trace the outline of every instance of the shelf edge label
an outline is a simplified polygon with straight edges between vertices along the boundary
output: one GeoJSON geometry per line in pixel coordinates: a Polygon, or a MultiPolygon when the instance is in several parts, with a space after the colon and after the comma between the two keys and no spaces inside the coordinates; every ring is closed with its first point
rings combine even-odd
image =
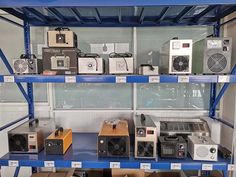
{"type": "Polygon", "coordinates": [[[116,76],[116,83],[126,83],[127,81],[127,80],[126,76],[116,76]]]}
{"type": "Polygon", "coordinates": [[[76,76],[65,76],[65,83],[76,83],[76,76]]]}
{"type": "Polygon", "coordinates": [[[55,167],[55,162],[53,161],[44,161],[44,167],[55,167]]]}
{"type": "Polygon", "coordinates": [[[149,83],[160,83],[160,76],[149,76],[149,83]]]}
{"type": "Polygon", "coordinates": [[[72,161],[71,164],[71,168],[82,168],[82,162],[72,161]]]}
{"type": "Polygon", "coordinates": [[[213,164],[202,164],[202,170],[207,171],[212,171],[213,169],[213,164]]]}
{"type": "Polygon", "coordinates": [[[15,80],[14,76],[4,76],[3,78],[4,82],[9,83],[14,83],[15,81],[15,80]]]}
{"type": "Polygon", "coordinates": [[[230,76],[226,75],[219,75],[218,78],[218,83],[229,83],[230,81],[230,76]]]}
{"type": "Polygon", "coordinates": [[[146,170],[150,170],[151,168],[151,163],[140,163],[140,169],[146,170]]]}
{"type": "Polygon", "coordinates": [[[110,162],[110,168],[114,169],[113,168],[119,169],[120,167],[120,162],[110,162]]]}
{"type": "Polygon", "coordinates": [[[15,160],[9,160],[8,162],[8,166],[11,167],[18,167],[19,165],[19,161],[15,160]]]}
{"type": "Polygon", "coordinates": [[[236,171],[236,165],[232,164],[228,164],[228,171],[236,171]]]}
{"type": "Polygon", "coordinates": [[[171,163],[170,165],[170,169],[173,170],[181,170],[182,168],[182,164],[180,163],[171,163]]]}
{"type": "Polygon", "coordinates": [[[184,75],[182,76],[178,76],[178,83],[189,83],[189,76],[184,75]]]}

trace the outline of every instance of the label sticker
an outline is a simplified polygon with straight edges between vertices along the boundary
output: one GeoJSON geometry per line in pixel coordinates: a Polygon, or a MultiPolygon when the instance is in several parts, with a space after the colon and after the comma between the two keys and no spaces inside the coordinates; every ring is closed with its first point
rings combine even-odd
{"type": "Polygon", "coordinates": [[[44,167],[55,167],[55,162],[53,161],[44,161],[44,167]]]}
{"type": "Polygon", "coordinates": [[[82,168],[82,162],[77,162],[73,161],[72,163],[71,161],[71,167],[74,168],[82,168]]]}
{"type": "Polygon", "coordinates": [[[178,76],[178,83],[189,83],[189,76],[178,76]]]}
{"type": "Polygon", "coordinates": [[[213,170],[213,164],[202,164],[202,170],[209,171],[213,170]]]}
{"type": "Polygon", "coordinates": [[[76,76],[65,76],[65,83],[76,83],[76,76]]]}
{"type": "Polygon", "coordinates": [[[160,83],[160,76],[149,76],[149,83],[160,83]]]}
{"type": "Polygon", "coordinates": [[[120,168],[120,162],[110,162],[110,168],[120,168]]]}
{"type": "Polygon", "coordinates": [[[218,77],[218,83],[226,83],[230,82],[230,76],[225,75],[221,75],[219,76],[218,77]]]}
{"type": "Polygon", "coordinates": [[[14,83],[15,81],[15,80],[14,76],[4,76],[4,82],[9,83],[14,83]]]}
{"type": "Polygon", "coordinates": [[[228,171],[236,171],[236,165],[232,164],[228,164],[228,171]]]}
{"type": "Polygon", "coordinates": [[[151,169],[151,164],[149,163],[140,163],[140,169],[148,170],[151,169]]]}
{"type": "Polygon", "coordinates": [[[8,161],[8,166],[11,167],[18,167],[19,165],[19,161],[11,160],[8,161]]]}
{"type": "Polygon", "coordinates": [[[181,170],[182,166],[182,164],[180,163],[171,163],[171,167],[170,165],[171,170],[181,170]]]}
{"type": "Polygon", "coordinates": [[[116,83],[126,83],[126,76],[116,76],[116,83]]]}

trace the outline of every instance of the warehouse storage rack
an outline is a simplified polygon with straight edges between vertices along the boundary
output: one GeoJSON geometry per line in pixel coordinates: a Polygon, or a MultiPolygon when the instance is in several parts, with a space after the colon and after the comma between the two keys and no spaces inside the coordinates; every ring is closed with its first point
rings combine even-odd
{"type": "MultiPolygon", "coordinates": [[[[236,0],[175,0],[166,2],[166,0],[117,0],[113,1],[97,0],[39,0],[26,0],[18,1],[0,0],[0,9],[22,20],[24,25],[0,15],[1,19],[24,29],[24,35],[25,53],[30,55],[30,26],[56,26],[79,27],[132,27],[155,26],[185,26],[202,25],[213,26],[214,30],[213,36],[220,36],[220,27],[235,20],[236,18],[221,23],[221,19],[230,14],[236,11],[236,0]],[[198,13],[192,13],[198,9],[198,13]]],[[[69,149],[65,155],[45,155],[44,150],[38,154],[12,154],[8,153],[0,158],[0,166],[7,166],[16,167],[14,176],[17,177],[21,166],[26,166],[30,167],[34,170],[38,167],[57,167],[90,168],[125,168],[148,169],[181,170],[203,170],[207,171],[216,170],[222,170],[225,177],[228,176],[228,171],[235,170],[235,165],[229,160],[219,158],[218,162],[208,162],[194,161],[189,158],[185,160],[178,160],[174,159],[164,160],[136,160],[132,156],[128,159],[121,158],[101,159],[97,157],[96,150],[97,134],[73,133],[73,147],[69,149]]],[[[230,75],[172,75],[148,76],[135,75],[121,76],[107,75],[91,76],[87,75],[65,76],[21,75],[14,75],[10,65],[2,50],[0,50],[0,57],[11,75],[0,75],[0,82],[9,83],[16,83],[28,103],[28,115],[14,121],[1,127],[0,131],[4,130],[25,119],[34,119],[33,83],[211,83],[209,117],[224,124],[233,129],[235,128],[233,124],[217,117],[216,112],[216,108],[222,97],[230,84],[236,84],[236,69],[235,65],[230,75]],[[224,84],[217,95],[217,84],[224,84]],[[26,91],[20,83],[27,83],[27,89],[26,91]]]]}

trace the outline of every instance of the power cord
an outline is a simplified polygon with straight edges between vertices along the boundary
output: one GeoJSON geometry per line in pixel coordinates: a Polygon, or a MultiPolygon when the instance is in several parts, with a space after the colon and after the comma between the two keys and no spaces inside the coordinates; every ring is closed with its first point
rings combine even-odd
{"type": "Polygon", "coordinates": [[[116,53],[114,52],[109,54],[109,58],[123,58],[124,61],[126,65],[126,70],[129,71],[128,64],[126,58],[127,57],[132,57],[132,54],[130,53],[116,53]]]}
{"type": "Polygon", "coordinates": [[[97,58],[101,57],[97,54],[95,53],[86,53],[80,52],[79,55],[79,57],[89,58],[93,58],[95,60],[96,64],[96,71],[98,71],[98,63],[97,58]]]}

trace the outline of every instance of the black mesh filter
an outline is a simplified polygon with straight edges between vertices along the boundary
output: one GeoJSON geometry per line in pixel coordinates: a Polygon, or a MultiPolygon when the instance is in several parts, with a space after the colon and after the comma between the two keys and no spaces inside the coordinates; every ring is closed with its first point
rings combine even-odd
{"type": "Polygon", "coordinates": [[[13,134],[10,138],[9,136],[9,151],[20,151],[24,152],[28,151],[28,135],[26,134],[18,134],[14,135],[13,134]]]}
{"type": "Polygon", "coordinates": [[[179,71],[179,72],[183,71],[187,71],[189,67],[189,57],[187,56],[174,56],[173,59],[173,68],[175,71],[179,71]]]}
{"type": "Polygon", "coordinates": [[[153,142],[138,142],[138,145],[137,156],[142,157],[153,157],[154,155],[154,146],[153,142]]]}
{"type": "Polygon", "coordinates": [[[212,55],[208,58],[207,65],[208,67],[211,71],[216,73],[221,72],[226,68],[227,64],[227,60],[225,56],[219,53],[216,53],[212,55]]]}
{"type": "Polygon", "coordinates": [[[127,151],[126,147],[127,143],[126,145],[127,142],[125,138],[121,138],[122,137],[118,138],[110,138],[108,141],[108,152],[110,155],[117,156],[121,156],[126,155],[126,151],[127,151]]]}
{"type": "Polygon", "coordinates": [[[27,61],[26,61],[22,59],[18,59],[20,60],[16,60],[14,63],[14,69],[16,73],[22,73],[26,71],[28,67],[28,65],[27,61]]]}

